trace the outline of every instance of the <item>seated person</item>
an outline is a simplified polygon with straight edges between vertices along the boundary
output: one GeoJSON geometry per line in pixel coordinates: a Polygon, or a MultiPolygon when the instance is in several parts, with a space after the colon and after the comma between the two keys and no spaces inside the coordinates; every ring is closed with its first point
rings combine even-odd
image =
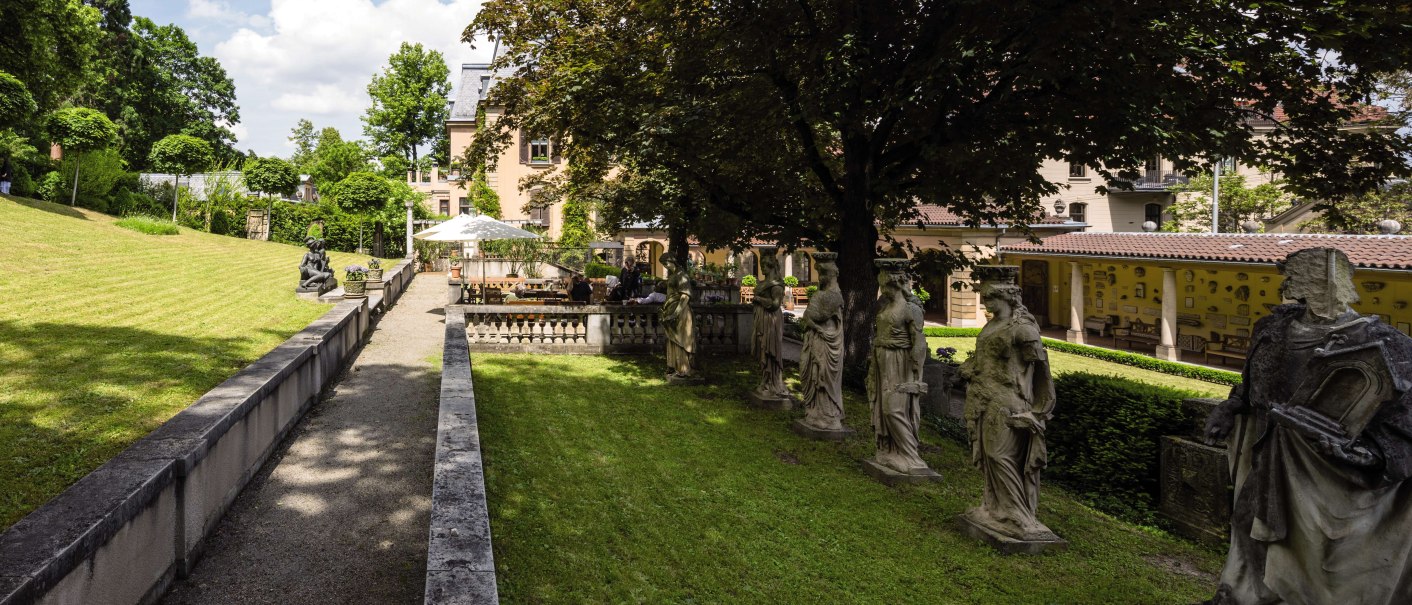
{"type": "Polygon", "coordinates": [[[626,301],[626,304],[662,304],[666,302],[666,281],[658,281],[656,284],[652,293],[645,297],[639,298],[631,298],[626,301]]]}
{"type": "Polygon", "coordinates": [[[574,275],[572,279],[573,284],[568,295],[571,301],[588,303],[592,294],[592,287],[589,282],[578,275],[574,275]]]}

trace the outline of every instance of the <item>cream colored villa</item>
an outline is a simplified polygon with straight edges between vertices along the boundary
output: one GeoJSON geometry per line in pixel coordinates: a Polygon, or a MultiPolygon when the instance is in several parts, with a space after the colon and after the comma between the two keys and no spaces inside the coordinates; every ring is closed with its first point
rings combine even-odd
{"type": "MultiPolygon", "coordinates": [[[[564,164],[551,140],[517,132],[513,144],[503,152],[495,169],[486,173],[487,185],[499,195],[503,221],[516,225],[535,225],[548,228],[549,239],[558,239],[562,227],[562,203],[558,202],[544,208],[524,210],[534,191],[520,191],[519,184],[523,178],[532,174],[557,170],[564,164]]],[[[454,98],[450,103],[450,115],[446,125],[453,154],[465,149],[471,142],[476,130],[476,114],[495,82],[495,76],[488,64],[462,64],[459,84],[454,98]]],[[[408,171],[408,182],[417,190],[429,194],[424,203],[431,214],[446,215],[472,213],[472,204],[467,190],[471,175],[462,173],[459,168],[448,170],[434,165],[430,172],[408,171]]],[[[485,117],[489,124],[497,120],[501,112],[500,107],[484,104],[485,117]]]]}

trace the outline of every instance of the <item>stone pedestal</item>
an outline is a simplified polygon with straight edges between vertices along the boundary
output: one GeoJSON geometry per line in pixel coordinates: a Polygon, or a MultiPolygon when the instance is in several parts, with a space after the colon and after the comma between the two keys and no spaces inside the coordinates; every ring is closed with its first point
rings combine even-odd
{"type": "Polygon", "coordinates": [[[336,303],[345,299],[345,293],[343,288],[339,287],[318,296],[318,301],[328,303],[336,303]]]}
{"type": "Polygon", "coordinates": [[[296,295],[299,299],[313,301],[319,301],[325,295],[335,290],[338,286],[338,282],[336,278],[331,278],[321,284],[310,287],[297,286],[295,291],[296,295]]]}
{"type": "Polygon", "coordinates": [[[1170,361],[1180,361],[1180,350],[1175,346],[1162,345],[1160,344],[1155,347],[1154,356],[1159,359],[1170,361]]]}
{"type": "Polygon", "coordinates": [[[964,399],[956,397],[951,386],[960,381],[957,367],[929,358],[923,367],[923,381],[928,385],[928,391],[920,397],[924,414],[939,417],[948,417],[959,420],[962,416],[964,399]]]}
{"type": "Polygon", "coordinates": [[[1170,436],[1163,438],[1161,445],[1161,469],[1159,510],[1173,522],[1175,532],[1191,539],[1218,545],[1227,543],[1232,513],[1232,483],[1225,449],[1206,445],[1180,437],[1170,436]]]}
{"type": "Polygon", "coordinates": [[[845,427],[838,430],[828,430],[816,428],[807,424],[801,419],[797,419],[791,424],[791,428],[795,433],[808,438],[827,441],[844,441],[856,432],[845,427]]]}
{"type": "Polygon", "coordinates": [[[778,398],[767,398],[761,397],[752,391],[748,396],[748,401],[750,406],[758,409],[781,411],[788,411],[793,409],[795,405],[795,401],[792,397],[778,398]]]}
{"type": "Polygon", "coordinates": [[[878,463],[871,459],[864,459],[863,468],[868,475],[881,482],[888,485],[909,484],[917,484],[941,481],[942,476],[931,469],[927,469],[923,472],[915,474],[901,473],[893,469],[878,463]]]}
{"type": "Polygon", "coordinates": [[[380,290],[384,289],[385,281],[381,280],[373,281],[375,280],[367,280],[365,287],[368,290],[380,290]]]}
{"type": "Polygon", "coordinates": [[[705,379],[699,376],[682,377],[671,373],[665,375],[666,382],[670,385],[699,385],[704,383],[705,379]]]}
{"type": "Polygon", "coordinates": [[[1085,344],[1085,334],[1082,329],[1078,330],[1068,329],[1066,332],[1066,341],[1072,343],[1081,344],[1085,344]]]}
{"type": "Polygon", "coordinates": [[[1002,554],[1041,554],[1047,552],[1059,552],[1067,549],[1068,542],[1056,536],[1052,539],[1044,540],[1021,540],[1000,533],[985,525],[972,520],[968,514],[957,515],[956,521],[958,528],[966,535],[983,541],[1002,554]]]}

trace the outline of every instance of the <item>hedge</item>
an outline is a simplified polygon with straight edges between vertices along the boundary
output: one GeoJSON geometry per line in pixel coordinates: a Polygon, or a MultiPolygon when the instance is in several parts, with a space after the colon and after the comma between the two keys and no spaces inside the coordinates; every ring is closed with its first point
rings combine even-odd
{"type": "MultiPolygon", "coordinates": [[[[1127,365],[1166,374],[1190,378],[1218,384],[1233,386],[1241,383],[1241,374],[1234,372],[1163,360],[1140,354],[1079,344],[1048,338],[1043,338],[1046,348],[1056,351],[1127,365]]],[[[927,337],[977,337],[981,328],[929,327],[923,330],[927,337]]]]}
{"type": "Polygon", "coordinates": [[[1183,406],[1183,400],[1198,395],[1187,391],[1144,384],[1124,378],[1077,372],[1058,375],[1055,379],[1058,407],[1046,430],[1049,464],[1044,478],[1055,480],[1081,494],[1097,509],[1134,522],[1150,524],[1156,520],[1155,509],[1160,481],[1160,440],[1164,435],[1185,434],[1195,420],[1183,406]]]}

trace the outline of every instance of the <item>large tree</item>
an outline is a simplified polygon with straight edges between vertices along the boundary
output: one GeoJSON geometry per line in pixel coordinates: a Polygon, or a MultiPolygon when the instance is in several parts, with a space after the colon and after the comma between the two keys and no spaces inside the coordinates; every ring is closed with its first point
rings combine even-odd
{"type": "Polygon", "coordinates": [[[0,70],[8,72],[24,83],[36,102],[40,113],[48,113],[71,101],[84,82],[88,69],[97,49],[95,43],[100,37],[101,12],[76,0],[6,0],[0,3],[0,70]]]}
{"type": "Polygon", "coordinates": [[[447,96],[451,89],[448,69],[443,56],[440,52],[423,48],[421,44],[409,44],[404,42],[390,58],[382,73],[374,75],[367,88],[372,103],[363,117],[365,133],[381,153],[400,153],[415,166],[418,156],[418,147],[435,140],[443,130],[448,115],[447,96]]]}
{"type": "Polygon", "coordinates": [[[359,141],[344,141],[336,128],[326,127],[321,132],[307,169],[316,187],[322,191],[330,191],[333,186],[355,172],[369,170],[370,153],[359,141]]]}
{"type": "MultiPolygon", "coordinates": [[[[1412,15],[1400,2],[1300,0],[1200,3],[1183,0],[1060,2],[805,0],[565,4],[552,0],[490,0],[466,31],[466,40],[488,33],[503,49],[495,66],[506,72],[491,99],[506,109],[498,121],[479,136],[467,160],[491,160],[519,128],[561,139],[570,162],[636,156],[640,166],[668,170],[713,208],[737,216],[744,233],[837,250],[845,299],[847,363],[865,362],[876,291],[874,259],[879,237],[916,218],[919,200],[948,206],[975,223],[1025,224],[1040,211],[1039,199],[1061,189],[1038,174],[1041,163],[1054,158],[1097,167],[1112,187],[1135,177],[1145,158],[1158,154],[1191,168],[1218,154],[1283,172],[1294,193],[1308,195],[1366,188],[1402,166],[1409,140],[1388,130],[1351,132],[1338,129],[1374,91],[1375,74],[1409,64],[1412,15]],[[1274,122],[1270,136],[1255,137],[1251,120],[1274,122]]],[[[699,235],[707,244],[732,242],[705,231],[699,235]]]]}

